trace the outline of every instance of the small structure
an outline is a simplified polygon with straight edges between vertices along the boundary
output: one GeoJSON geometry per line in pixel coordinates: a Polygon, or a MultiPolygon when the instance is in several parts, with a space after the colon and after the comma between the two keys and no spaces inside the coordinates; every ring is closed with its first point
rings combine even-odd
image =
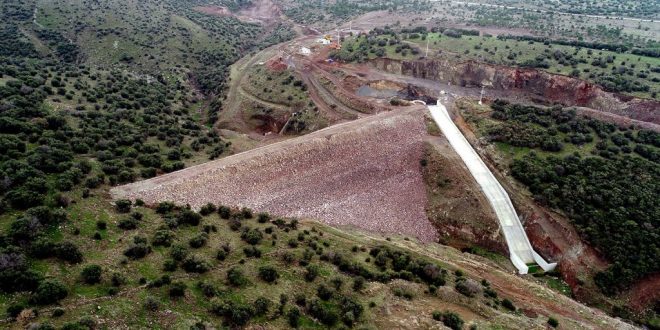
{"type": "Polygon", "coordinates": [[[321,38],[317,39],[317,42],[324,45],[328,45],[332,42],[331,41],[325,38],[321,38]]]}
{"type": "Polygon", "coordinates": [[[311,55],[311,50],[309,48],[305,47],[301,47],[300,52],[300,54],[306,56],[311,55]]]}

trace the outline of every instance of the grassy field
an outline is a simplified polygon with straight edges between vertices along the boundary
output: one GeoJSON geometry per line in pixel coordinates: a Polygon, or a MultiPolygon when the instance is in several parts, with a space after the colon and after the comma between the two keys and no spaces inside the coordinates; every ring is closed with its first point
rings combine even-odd
{"type": "Polygon", "coordinates": [[[440,26],[456,26],[466,28],[477,28],[494,34],[523,33],[558,38],[630,44],[640,47],[657,46],[660,23],[652,16],[657,14],[657,10],[652,9],[658,5],[651,2],[623,1],[603,1],[582,7],[587,3],[579,3],[563,1],[549,3],[542,1],[509,1],[506,5],[515,8],[501,8],[503,4],[488,0],[472,1],[477,4],[467,5],[449,2],[435,2],[431,22],[440,26]],[[631,17],[645,17],[645,21],[617,19],[617,16],[631,17]],[[584,16],[589,9],[601,17],[590,17],[584,16]],[[554,12],[538,12],[537,9],[549,10],[554,12]],[[625,3],[617,9],[613,4],[619,5],[625,3]],[[497,5],[499,6],[485,6],[480,4],[497,5]],[[570,12],[577,14],[571,16],[570,12]]]}

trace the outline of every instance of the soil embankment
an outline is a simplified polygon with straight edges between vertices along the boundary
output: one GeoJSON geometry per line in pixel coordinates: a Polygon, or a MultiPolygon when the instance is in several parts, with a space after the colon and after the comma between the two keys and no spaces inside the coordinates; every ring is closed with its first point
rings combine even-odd
{"type": "Polygon", "coordinates": [[[423,173],[429,199],[427,214],[431,222],[438,228],[440,241],[445,244],[461,249],[470,248],[478,246],[507,255],[508,250],[495,213],[476,182],[463,162],[443,135],[429,139],[425,152],[425,165],[423,169],[423,173]]]}
{"type": "Polygon", "coordinates": [[[268,211],[274,215],[318,219],[332,225],[353,226],[377,232],[413,236],[425,241],[437,241],[436,230],[426,217],[425,210],[427,199],[420,167],[426,130],[422,107],[411,107],[404,110],[383,113],[332,127],[301,137],[274,144],[144,181],[114,188],[112,192],[114,198],[143,199],[148,205],[164,201],[175,201],[181,204],[190,204],[195,210],[209,202],[250,207],[258,211],[268,211]]]}
{"type": "Polygon", "coordinates": [[[633,119],[656,124],[660,124],[660,102],[656,101],[630,97],[604,91],[601,87],[592,83],[578,79],[534,69],[505,67],[472,61],[456,62],[447,59],[402,61],[382,58],[371,61],[370,65],[387,72],[448,83],[461,86],[473,86],[478,87],[485,85],[490,89],[525,93],[539,102],[561,104],[565,106],[586,107],[633,119]]]}

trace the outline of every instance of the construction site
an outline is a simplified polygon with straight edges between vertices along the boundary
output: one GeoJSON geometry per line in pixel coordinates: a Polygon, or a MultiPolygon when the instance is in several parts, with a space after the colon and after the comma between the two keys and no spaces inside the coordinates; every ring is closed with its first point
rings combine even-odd
{"type": "Polygon", "coordinates": [[[532,69],[521,69],[463,60],[452,61],[429,58],[429,47],[418,49],[421,57],[408,60],[376,58],[357,63],[338,60],[336,56],[346,39],[364,35],[379,24],[377,17],[367,15],[355,28],[352,22],[324,33],[304,27],[298,28],[305,33],[291,41],[275,45],[242,59],[231,67],[231,84],[215,127],[225,134],[240,134],[251,143],[234,145],[234,155],[148,180],[114,188],[111,195],[116,198],[141,199],[152,205],[165,201],[174,201],[198,209],[209,202],[246,207],[282,216],[317,220],[336,227],[415,238],[424,243],[442,242],[461,249],[477,245],[508,255],[511,263],[498,265],[518,274],[558,269],[577,297],[589,297],[589,291],[580,289],[581,274],[594,272],[606,265],[601,255],[583,242],[565,216],[535,203],[529,193],[505,173],[505,166],[495,151],[480,138],[464,117],[468,108],[477,113],[498,98],[520,103],[560,104],[572,107],[579,115],[621,125],[630,125],[656,131],[660,131],[660,114],[657,101],[620,96],[579,79],[532,69]],[[441,165],[446,186],[428,187],[430,173],[425,166],[430,159],[441,165]],[[491,193],[479,176],[487,176],[497,193],[491,193]],[[448,139],[448,128],[461,137],[453,137],[448,139]],[[471,150],[468,156],[456,148],[471,150]],[[442,190],[441,201],[433,195],[442,190]],[[454,128],[442,125],[451,120],[454,128]],[[469,164],[480,162],[479,168],[469,164]]]}

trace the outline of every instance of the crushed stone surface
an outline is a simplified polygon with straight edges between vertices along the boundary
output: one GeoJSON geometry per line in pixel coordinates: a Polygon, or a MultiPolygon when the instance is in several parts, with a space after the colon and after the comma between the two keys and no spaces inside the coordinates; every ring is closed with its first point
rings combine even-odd
{"type": "Polygon", "coordinates": [[[196,210],[208,202],[226,205],[249,207],[256,211],[266,211],[276,216],[311,218],[334,226],[353,226],[375,232],[413,236],[423,241],[437,241],[437,231],[428,220],[425,211],[427,200],[425,187],[420,169],[420,160],[423,154],[423,140],[427,135],[422,111],[417,109],[387,112],[332,127],[320,131],[151,179],[114,188],[111,192],[115,198],[143,199],[148,205],[166,201],[189,204],[196,210]]]}

